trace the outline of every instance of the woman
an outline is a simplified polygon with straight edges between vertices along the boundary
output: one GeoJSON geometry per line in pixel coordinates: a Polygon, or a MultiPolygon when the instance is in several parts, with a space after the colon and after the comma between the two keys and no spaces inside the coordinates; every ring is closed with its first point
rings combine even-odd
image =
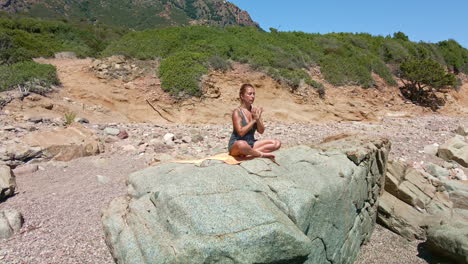
{"type": "Polygon", "coordinates": [[[277,140],[257,140],[254,138],[255,130],[262,134],[264,133],[265,129],[261,116],[263,112],[263,108],[259,108],[252,106],[255,99],[255,88],[250,84],[243,84],[240,89],[239,96],[242,104],[232,112],[233,130],[228,147],[230,155],[235,156],[258,157],[268,158],[274,161],[275,157],[271,152],[278,150],[281,146],[281,142],[277,140]]]}

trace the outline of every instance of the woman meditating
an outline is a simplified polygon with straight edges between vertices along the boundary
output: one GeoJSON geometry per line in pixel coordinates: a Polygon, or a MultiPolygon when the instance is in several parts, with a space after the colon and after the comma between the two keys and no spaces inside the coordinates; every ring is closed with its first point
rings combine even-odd
{"type": "Polygon", "coordinates": [[[257,130],[261,135],[266,130],[261,117],[263,111],[262,107],[257,108],[252,105],[255,99],[255,88],[250,84],[243,84],[240,89],[239,95],[242,104],[232,112],[232,120],[234,129],[228,144],[229,154],[233,156],[252,157],[259,157],[268,158],[274,161],[275,157],[271,152],[278,150],[282,143],[278,140],[257,140],[253,137],[257,130]]]}

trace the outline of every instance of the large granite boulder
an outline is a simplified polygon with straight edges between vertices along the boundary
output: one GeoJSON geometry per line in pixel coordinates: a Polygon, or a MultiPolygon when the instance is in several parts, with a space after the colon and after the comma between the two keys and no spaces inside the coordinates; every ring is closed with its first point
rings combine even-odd
{"type": "Polygon", "coordinates": [[[276,152],[279,166],[266,159],[256,159],[232,166],[215,162],[200,165],[188,164],[166,163],[131,174],[128,180],[128,195],[114,200],[101,212],[106,242],[116,263],[319,263],[353,263],[359,252],[360,246],[368,240],[373,230],[377,213],[377,198],[381,194],[390,143],[386,139],[353,136],[312,147],[300,146],[276,152]]]}
{"type": "Polygon", "coordinates": [[[452,222],[442,223],[441,225],[437,225],[433,226],[428,230],[427,242],[427,247],[433,252],[438,255],[445,256],[452,259],[455,263],[460,264],[464,264],[468,263],[468,221],[454,221],[452,222]]]}
{"type": "Polygon", "coordinates": [[[434,224],[441,220],[449,217],[452,213],[453,204],[442,182],[438,179],[426,173],[421,172],[408,165],[395,161],[389,161],[385,179],[385,194],[380,198],[379,207],[378,222],[400,235],[411,240],[414,239],[424,239],[426,234],[426,227],[434,224]]]}
{"type": "Polygon", "coordinates": [[[43,151],[43,155],[48,159],[52,159],[62,161],[68,161],[76,158],[95,155],[104,151],[104,146],[93,132],[82,125],[78,123],[74,123],[66,128],[60,128],[50,131],[28,133],[23,139],[24,142],[32,146],[40,147],[43,151]]]}
{"type": "Polygon", "coordinates": [[[4,165],[0,165],[0,202],[6,198],[13,195],[16,188],[16,179],[14,174],[9,166],[4,165]]]}
{"type": "Polygon", "coordinates": [[[448,161],[452,160],[456,162],[465,167],[468,167],[468,143],[464,139],[464,137],[457,135],[449,140],[439,147],[437,155],[441,158],[448,161]]]}

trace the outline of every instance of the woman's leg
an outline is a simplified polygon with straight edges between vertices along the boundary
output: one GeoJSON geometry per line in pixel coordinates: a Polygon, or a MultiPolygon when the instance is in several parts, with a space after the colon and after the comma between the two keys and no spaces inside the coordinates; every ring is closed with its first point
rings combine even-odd
{"type": "Polygon", "coordinates": [[[263,153],[269,153],[278,150],[281,146],[281,142],[278,140],[259,140],[255,142],[253,149],[263,153]]]}
{"type": "Polygon", "coordinates": [[[232,146],[229,154],[233,156],[246,156],[259,157],[263,157],[267,158],[274,159],[274,155],[270,153],[264,153],[251,147],[246,141],[242,140],[237,140],[232,146]]]}

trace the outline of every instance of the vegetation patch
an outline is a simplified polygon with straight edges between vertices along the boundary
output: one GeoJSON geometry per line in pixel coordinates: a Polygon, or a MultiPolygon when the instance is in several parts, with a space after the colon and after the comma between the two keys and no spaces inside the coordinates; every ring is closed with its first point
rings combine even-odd
{"type": "Polygon", "coordinates": [[[163,90],[178,98],[183,98],[187,96],[201,96],[200,81],[202,75],[208,72],[208,68],[202,64],[207,59],[203,54],[191,52],[179,52],[161,62],[159,73],[159,77],[161,78],[163,90]]]}
{"type": "Polygon", "coordinates": [[[46,64],[41,64],[30,61],[20,62],[10,65],[0,65],[0,91],[11,90],[9,89],[19,88],[25,91],[43,94],[49,91],[51,86],[59,84],[55,66],[46,64]]]}
{"type": "Polygon", "coordinates": [[[401,64],[400,68],[402,80],[405,85],[401,89],[403,95],[410,100],[423,106],[429,107],[434,110],[436,110],[445,104],[444,99],[437,96],[435,92],[439,92],[456,87],[457,80],[454,74],[446,73],[443,67],[435,61],[431,59],[410,59],[401,64]]]}

